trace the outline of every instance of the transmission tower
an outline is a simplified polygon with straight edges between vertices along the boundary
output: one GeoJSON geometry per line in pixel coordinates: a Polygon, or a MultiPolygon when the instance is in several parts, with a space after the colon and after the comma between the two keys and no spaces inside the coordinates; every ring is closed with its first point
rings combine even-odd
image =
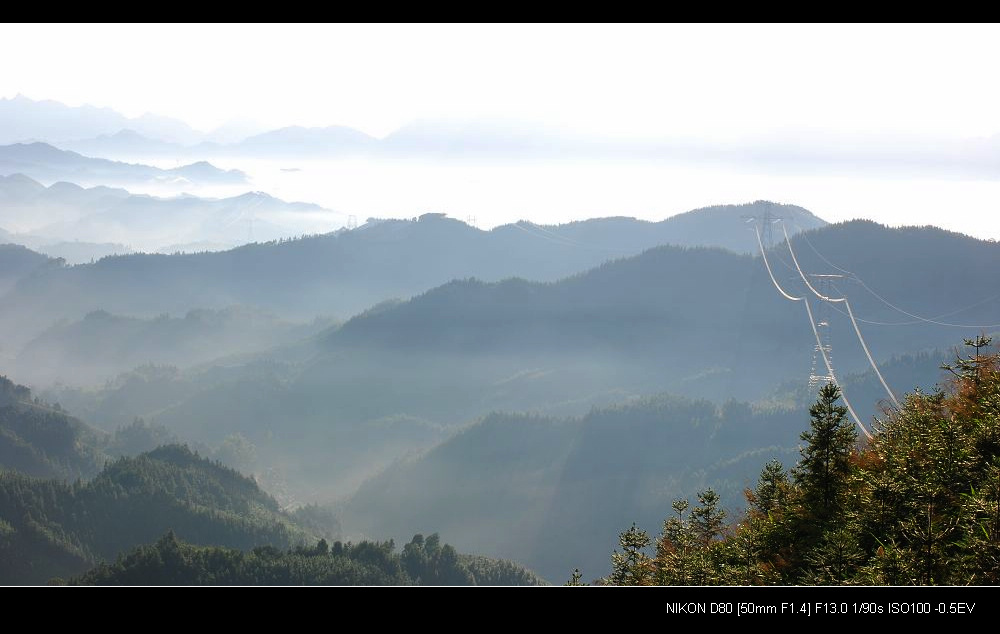
{"type": "Polygon", "coordinates": [[[354,230],[357,226],[357,219],[356,215],[349,215],[346,226],[348,230],[354,230]]]}
{"type": "Polygon", "coordinates": [[[740,216],[747,222],[753,221],[759,225],[761,235],[765,248],[770,249],[773,245],[773,238],[772,227],[778,222],[782,221],[784,217],[773,214],[768,206],[764,211],[763,216],[745,215],[740,216]]]}
{"type": "MultiPolygon", "coordinates": [[[[819,340],[814,347],[811,370],[809,378],[809,386],[812,390],[820,383],[827,383],[836,382],[832,367],[832,348],[830,318],[831,309],[827,301],[820,301],[818,305],[815,314],[816,331],[819,335],[819,340]],[[824,352],[831,365],[825,374],[818,374],[817,369],[824,352]]],[[[822,295],[830,297],[833,280],[845,276],[836,274],[808,274],[815,280],[814,284],[822,295]]]]}

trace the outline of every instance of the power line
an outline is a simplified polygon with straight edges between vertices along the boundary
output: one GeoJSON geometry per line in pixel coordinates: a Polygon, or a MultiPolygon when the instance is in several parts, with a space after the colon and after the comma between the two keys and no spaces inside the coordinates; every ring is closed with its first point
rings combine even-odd
{"type": "Polygon", "coordinates": [[[766,255],[759,231],[755,225],[754,229],[761,252],[762,257],[769,275],[774,285],[782,296],[793,301],[800,301],[804,299],[803,297],[794,297],[787,293],[778,283],[774,276],[766,255]]]}
{"type": "Polygon", "coordinates": [[[782,228],[787,246],[792,259],[801,278],[806,285],[816,296],[829,303],[836,303],[843,302],[846,308],[858,339],[865,353],[870,364],[890,398],[898,409],[900,404],[887,384],[878,368],[862,335],[846,295],[840,298],[832,298],[819,293],[810,283],[803,272],[796,257],[793,249],[786,229],[783,224],[782,228]]]}
{"type": "Polygon", "coordinates": [[[926,318],[909,312],[893,304],[872,289],[857,275],[832,263],[817,250],[808,238],[805,231],[796,225],[799,229],[799,233],[813,252],[829,266],[846,274],[853,280],[860,284],[863,288],[884,304],[895,310],[916,320],[912,322],[905,322],[891,323],[870,321],[858,318],[859,321],[876,325],[912,325],[923,322],[949,327],[968,328],[983,330],[993,328],[1000,328],[1000,324],[979,325],[950,323],[938,321],[939,318],[959,313],[996,299],[1000,298],[1000,294],[997,294],[965,307],[939,315],[933,318],[926,318]]]}
{"type": "MultiPolygon", "coordinates": [[[[805,305],[808,319],[816,341],[817,349],[821,354],[829,376],[832,382],[839,386],[835,373],[816,326],[810,305],[806,297],[795,297],[786,292],[778,283],[774,276],[765,251],[759,230],[755,223],[754,230],[765,266],[774,285],[781,295],[792,301],[802,301],[805,305]]],[[[860,420],[850,403],[842,387],[841,388],[841,396],[853,420],[867,438],[871,439],[871,434],[860,420]]]]}
{"type": "Polygon", "coordinates": [[[859,341],[867,357],[870,364],[883,387],[898,410],[901,406],[894,394],[887,384],[883,376],[879,370],[865,341],[862,335],[852,310],[849,302],[845,300],[845,306],[859,341]]]}
{"type": "MultiPolygon", "coordinates": [[[[831,304],[825,302],[821,302],[817,311],[814,315],[814,320],[817,326],[817,330],[820,334],[823,341],[822,347],[826,351],[827,355],[832,355],[832,345],[830,342],[830,319],[828,315],[831,304]]],[[[826,376],[816,374],[816,363],[819,350],[818,345],[816,351],[814,352],[809,384],[810,388],[814,388],[821,378],[831,382],[832,378],[828,373],[826,376]]],[[[829,294],[828,289],[831,283],[829,276],[813,276],[818,278],[818,284],[825,290],[824,294],[829,294]]]]}
{"type": "MultiPolygon", "coordinates": [[[[807,298],[803,298],[811,326],[821,354],[828,371],[830,378],[834,384],[839,386],[839,382],[836,378],[833,368],[826,351],[822,344],[812,313],[809,302],[807,298]]],[[[855,422],[866,436],[870,439],[871,435],[862,423],[850,403],[843,388],[841,386],[841,397],[855,422]]]]}

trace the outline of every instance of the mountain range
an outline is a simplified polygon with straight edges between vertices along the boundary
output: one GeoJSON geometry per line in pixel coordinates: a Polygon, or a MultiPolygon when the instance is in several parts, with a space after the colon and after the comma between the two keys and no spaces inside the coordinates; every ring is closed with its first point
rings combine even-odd
{"type": "Polygon", "coordinates": [[[86,156],[41,142],[31,142],[0,146],[0,175],[22,174],[39,181],[50,183],[66,181],[81,185],[92,185],[96,186],[142,184],[176,188],[190,187],[193,183],[212,184],[241,184],[247,182],[247,175],[239,170],[222,170],[205,161],[201,161],[166,169],[141,164],[124,162],[86,156]]]}
{"type": "MultiPolygon", "coordinates": [[[[752,204],[715,207],[653,223],[629,218],[613,218],[542,227],[525,221],[484,231],[440,214],[426,214],[415,220],[371,220],[352,231],[341,231],[289,241],[252,244],[224,252],[172,255],[134,254],[102,259],[96,263],[42,271],[28,282],[10,291],[0,309],[0,324],[8,325],[7,336],[24,342],[58,319],[77,319],[94,310],[139,317],[186,313],[197,308],[221,309],[236,304],[259,307],[286,319],[310,321],[319,314],[343,319],[389,299],[406,298],[453,280],[471,277],[490,282],[513,277],[552,282],[616,258],[626,257],[663,243],[751,247],[755,242],[742,216],[781,211],[802,227],[821,226],[824,222],[799,207],[762,202],[752,204]]],[[[160,213],[183,217],[182,210],[215,210],[216,224],[243,212],[235,203],[247,205],[272,200],[256,194],[199,206],[192,199],[160,200],[130,197],[103,214],[93,214],[86,218],[117,220],[129,214],[137,224],[148,216],[140,212],[149,204],[160,213]]]]}
{"type": "Polygon", "coordinates": [[[898,175],[915,173],[966,178],[993,178],[1000,163],[1000,136],[960,139],[925,136],[829,134],[814,130],[793,130],[737,140],[705,142],[682,136],[667,138],[595,138],[569,130],[506,119],[415,120],[379,139],[345,126],[312,127],[290,126],[266,131],[256,124],[236,122],[208,133],[197,131],[179,120],[148,114],[132,119],[107,108],[71,107],[52,101],[35,101],[20,95],[10,99],[0,99],[0,143],[46,142],[89,155],[129,160],[144,158],[190,160],[207,157],[237,157],[263,159],[313,158],[410,158],[456,160],[613,160],[749,166],[788,173],[869,174],[875,172],[898,175]]]}
{"type": "Polygon", "coordinates": [[[217,250],[255,240],[267,241],[314,233],[317,228],[329,229],[344,224],[341,215],[314,204],[282,201],[261,192],[251,192],[228,198],[201,198],[190,194],[166,198],[131,194],[127,190],[100,186],[85,188],[66,182],[57,182],[47,187],[23,174],[0,176],[0,196],[7,233],[2,237],[76,264],[113,254],[124,254],[140,250],[174,252],[200,244],[215,245],[217,250]]]}
{"type": "Polygon", "coordinates": [[[251,354],[304,339],[330,326],[330,321],[318,319],[309,324],[295,324],[280,320],[262,311],[233,306],[219,311],[203,309],[193,310],[182,317],[172,318],[166,315],[147,319],[111,315],[104,311],[93,311],[78,321],[58,323],[28,343],[8,367],[23,380],[43,384],[55,381],[74,383],[87,376],[93,384],[102,383],[136,367],[149,364],[189,367],[237,354],[251,354]]]}
{"type": "MultiPolygon", "coordinates": [[[[771,275],[762,257],[719,247],[664,244],[607,260],[607,251],[580,247],[590,241],[620,249],[645,230],[667,230],[670,225],[614,219],[549,228],[523,223],[486,232],[433,213],[412,221],[370,221],[357,230],[197,255],[125,255],[71,268],[14,248],[25,272],[0,303],[5,332],[28,332],[42,314],[70,320],[18,349],[18,371],[47,356],[50,367],[83,368],[108,361],[109,374],[147,358],[151,363],[100,385],[50,386],[41,393],[90,420],[121,426],[138,417],[203,447],[245,446],[246,467],[276,486],[287,503],[335,503],[345,533],[366,539],[387,535],[402,540],[408,531],[447,532],[459,547],[515,558],[550,578],[567,576],[571,565],[597,568],[624,522],[660,518],[669,499],[710,484],[732,505],[761,465],[775,456],[795,456],[795,439],[808,418],[807,376],[818,371],[814,338],[803,304],[786,300],[774,286],[796,297],[809,293],[796,270],[835,275],[825,292],[848,297],[868,346],[896,397],[913,388],[934,389],[948,350],[980,325],[989,333],[1000,296],[992,265],[998,259],[997,244],[929,227],[890,228],[867,221],[819,225],[766,249],[771,275]],[[318,327],[248,353],[214,359],[202,320],[136,315],[162,296],[202,306],[225,291],[248,305],[304,316],[349,300],[337,272],[353,271],[369,294],[345,323],[318,327]],[[251,295],[233,270],[238,262],[259,272],[251,295]],[[573,540],[549,541],[555,526],[589,526],[573,540]],[[493,281],[465,276],[440,283],[453,269],[493,271],[493,281]],[[99,313],[75,316],[59,312],[88,305],[99,313]],[[511,276],[519,265],[529,274],[542,282],[511,276]],[[139,356],[163,342],[159,359],[139,356]],[[408,284],[408,297],[386,283],[408,284]]],[[[869,369],[850,320],[833,305],[813,300],[814,317],[824,320],[840,377],[864,425],[889,401],[869,369]]],[[[695,211],[680,220],[692,226],[726,224],[756,245],[743,216],[789,215],[789,209],[763,202],[695,211]]]]}
{"type": "MultiPolygon", "coordinates": [[[[712,483],[731,505],[761,465],[773,456],[795,455],[795,440],[808,420],[809,375],[824,373],[804,305],[780,296],[761,258],[717,248],[663,245],[552,281],[458,279],[402,300],[384,302],[297,343],[180,369],[150,367],[127,373],[101,388],[54,388],[45,393],[89,419],[123,424],[137,416],[212,448],[238,434],[255,449],[254,470],[273,469],[299,502],[339,503],[345,530],[373,538],[377,527],[449,532],[459,546],[471,547],[484,525],[496,527],[488,542],[494,553],[517,558],[547,576],[566,576],[571,562],[599,565],[585,553],[604,553],[624,522],[659,514],[669,498],[712,483]],[[544,491],[555,491],[551,522],[600,527],[564,551],[525,536],[546,526],[535,510],[544,491]],[[600,419],[604,427],[574,465],[575,474],[594,467],[592,484],[560,483],[559,474],[586,429],[600,419]],[[585,494],[602,483],[672,483],[630,502],[611,490],[590,499],[585,494]],[[507,488],[485,476],[474,484],[472,475],[492,465],[521,484],[507,488]],[[518,528],[489,517],[494,508],[531,524],[518,528]],[[439,460],[470,455],[466,475],[439,460]],[[427,472],[441,477],[417,494],[406,487],[430,482],[427,472]],[[420,509],[456,508],[453,516],[420,509]],[[502,450],[504,443],[539,451],[502,450]],[[424,502],[404,505],[397,494],[424,502]]],[[[991,265],[998,256],[996,244],[929,227],[891,228],[865,221],[828,225],[797,234],[790,242],[804,271],[842,274],[828,292],[848,295],[867,345],[897,399],[916,387],[931,391],[943,378],[940,366],[952,358],[950,350],[980,325],[990,332],[1000,293],[991,265]]],[[[892,404],[869,365],[848,316],[814,299],[814,317],[825,320],[834,364],[863,426],[892,404]]],[[[792,295],[808,294],[783,243],[767,250],[775,279],[792,295]]],[[[401,227],[459,226],[436,216],[401,227]]],[[[24,283],[11,296],[27,303],[24,283]]],[[[95,346],[87,356],[100,359],[106,346],[95,346]]],[[[277,246],[312,244],[307,239],[277,246]]]]}
{"type": "Polygon", "coordinates": [[[19,143],[45,139],[60,142],[113,134],[125,129],[136,130],[139,134],[169,142],[187,144],[196,142],[202,136],[180,120],[149,114],[136,118],[128,118],[110,108],[99,108],[88,105],[73,107],[51,100],[34,100],[22,95],[18,95],[13,98],[0,100],[0,144],[19,143]]]}

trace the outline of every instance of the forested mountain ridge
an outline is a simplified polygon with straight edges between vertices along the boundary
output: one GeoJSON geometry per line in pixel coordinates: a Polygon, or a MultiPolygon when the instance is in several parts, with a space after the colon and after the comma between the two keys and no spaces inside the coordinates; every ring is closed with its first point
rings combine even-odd
{"type": "MultiPolygon", "coordinates": [[[[0,326],[4,326],[9,345],[17,347],[59,318],[77,319],[96,309],[123,315],[152,317],[162,313],[183,314],[193,309],[219,309],[236,304],[261,308],[287,319],[308,321],[321,314],[344,319],[391,298],[404,299],[450,281],[472,277],[490,282],[515,277],[539,281],[555,281],[620,257],[631,256],[664,243],[713,244],[720,218],[746,237],[745,250],[753,248],[752,236],[736,216],[787,207],[763,202],[699,210],[688,218],[701,220],[707,228],[694,237],[686,219],[684,234],[674,232],[671,218],[656,224],[623,217],[544,227],[524,222],[483,231],[439,214],[426,214],[415,220],[373,220],[356,229],[286,241],[254,244],[223,252],[170,255],[135,254],[104,258],[98,262],[48,271],[10,291],[0,311],[0,326]]],[[[801,209],[803,224],[823,222],[801,209]]]]}
{"type": "Polygon", "coordinates": [[[153,542],[169,530],[191,543],[247,548],[263,545],[285,548],[315,540],[315,534],[299,526],[294,517],[281,510],[273,498],[259,489],[256,482],[229,468],[200,457],[184,446],[168,445],[135,457],[123,457],[108,464],[93,480],[70,482],[34,479],[13,471],[0,472],[0,558],[3,562],[1,584],[45,583],[50,577],[66,577],[81,573],[100,561],[116,557],[119,552],[141,544],[153,542]]]}
{"type": "Polygon", "coordinates": [[[330,319],[316,319],[310,324],[297,324],[281,320],[269,313],[245,307],[234,306],[221,310],[192,310],[182,317],[159,316],[147,319],[112,315],[104,311],[93,311],[77,321],[57,323],[30,341],[8,365],[23,380],[42,384],[52,381],[75,384],[99,385],[127,371],[146,365],[168,365],[186,368],[232,355],[249,355],[277,346],[296,343],[332,326],[330,319]]]}
{"type": "MultiPolygon", "coordinates": [[[[279,466],[291,483],[307,484],[313,500],[328,500],[350,493],[360,481],[409,451],[428,448],[448,438],[450,432],[493,411],[529,412],[559,417],[584,415],[593,406],[603,407],[637,396],[666,393],[718,400],[721,396],[749,402],[772,398],[775,387],[792,379],[805,386],[816,344],[802,305],[785,300],[776,292],[761,259],[717,249],[662,246],[553,283],[464,280],[449,283],[403,302],[386,303],[297,348],[294,362],[268,362],[267,353],[244,366],[228,363],[195,372],[149,373],[97,394],[79,393],[92,401],[58,399],[120,426],[138,416],[164,426],[182,438],[215,446],[237,431],[256,446],[260,464],[279,466]]],[[[891,325],[858,322],[876,362],[900,355],[948,349],[965,329],[924,322],[895,312],[867,289],[895,305],[931,317],[951,312],[954,323],[993,324],[1000,287],[988,264],[998,257],[996,244],[930,228],[893,229],[858,220],[808,232],[791,239],[800,264],[809,271],[851,270],[833,291],[848,293],[857,318],[891,325]],[[923,256],[928,249],[943,255],[941,261],[923,256]]],[[[826,307],[840,379],[870,369],[848,318],[826,307]]],[[[936,364],[887,364],[880,370],[897,396],[916,386],[932,387],[939,377],[936,364]]],[[[792,293],[806,294],[784,244],[768,251],[778,280],[792,293]]],[[[888,396],[873,377],[851,402],[864,420],[877,413],[888,396]]],[[[805,412],[809,400],[780,401],[805,412]]],[[[817,299],[813,305],[817,319],[824,308],[817,299]]]]}
{"type": "MultiPolygon", "coordinates": [[[[804,320],[776,292],[759,257],[742,256],[718,249],[664,245],[627,258],[619,258],[548,284],[523,275],[494,282],[470,275],[429,290],[408,301],[357,315],[330,337],[347,345],[363,345],[364,339],[387,345],[435,346],[453,341],[465,343],[462,333],[511,322],[511,330],[519,330],[520,323],[536,321],[535,314],[558,317],[561,323],[583,321],[599,311],[607,322],[634,320],[645,315],[676,312],[677,318],[699,321],[713,317],[718,325],[746,320],[746,306],[734,304],[734,299],[766,305],[767,319],[804,320]],[[418,328],[432,340],[411,335],[418,328]],[[571,313],[583,313],[575,320],[566,319],[571,313]]],[[[991,274],[991,266],[1000,256],[1000,245],[929,227],[890,228],[868,221],[849,221],[800,235],[792,240],[797,260],[807,275],[817,271],[841,273],[843,277],[830,292],[837,297],[849,296],[858,313],[870,318],[905,322],[862,326],[894,341],[904,341],[923,329],[937,334],[941,342],[948,342],[951,324],[988,324],[1000,300],[1000,285],[991,274]],[[902,314],[890,304],[929,314],[948,309],[955,315],[941,323],[902,314]],[[925,258],[927,252],[941,253],[940,258],[925,258]]],[[[772,268],[780,285],[797,293],[805,289],[783,242],[768,250],[772,268]]],[[[747,240],[756,244],[750,231],[747,240]]]]}
{"type": "MultiPolygon", "coordinates": [[[[528,515],[511,535],[530,536],[572,517],[591,520],[585,498],[558,468],[588,481],[583,458],[593,448],[614,447],[615,433],[628,431],[648,440],[650,455],[632,455],[639,468],[590,483],[622,506],[598,517],[593,525],[610,537],[625,513],[643,520],[663,511],[664,497],[705,485],[716,486],[724,497],[739,492],[747,473],[759,469],[769,447],[787,457],[795,445],[769,433],[795,430],[804,410],[783,409],[771,419],[778,425],[738,446],[721,443],[755,427],[767,410],[749,405],[749,416],[719,402],[702,405],[717,418],[694,415],[700,408],[676,405],[618,428],[595,421],[629,419],[599,413],[635,396],[680,392],[692,399],[728,397],[749,401],[770,395],[778,383],[798,376],[804,384],[815,343],[803,309],[778,295],[760,258],[716,248],[661,246],[554,281],[459,279],[401,301],[386,302],[300,346],[289,363],[262,354],[246,364],[224,363],[171,377],[150,372],[141,386],[148,399],[119,384],[105,394],[125,421],[142,415],[186,439],[215,446],[237,431],[256,447],[262,465],[276,465],[311,499],[332,499],[356,489],[359,482],[410,451],[430,448],[490,411],[529,412],[550,417],[576,432],[547,436],[529,425],[518,431],[552,452],[526,456],[530,467],[517,475],[539,486],[530,495],[562,490],[543,518],[528,515]],[[657,471],[655,449],[672,444],[664,419],[683,427],[696,418],[709,426],[693,425],[692,443],[672,461],[678,472],[657,471]],[[656,481],[658,496],[630,495],[626,483],[650,490],[656,481]],[[554,455],[554,468],[541,466],[554,455]]],[[[797,259],[806,272],[842,272],[831,294],[848,294],[876,361],[905,353],[917,355],[952,345],[963,328],[941,324],[993,324],[1000,287],[991,272],[998,245],[927,227],[892,229],[862,220],[823,227],[791,238],[797,259]],[[901,316],[887,302],[929,319],[901,316]]],[[[375,500],[386,499],[393,532],[442,530],[459,548],[480,548],[466,539],[488,515],[470,502],[461,517],[442,513],[443,526],[410,525],[420,512],[391,496],[392,479],[417,481],[436,466],[410,472],[393,467],[385,478],[363,488],[375,500]]],[[[841,379],[865,369],[867,362],[862,354],[848,355],[856,341],[849,320],[827,307],[841,379]]],[[[778,283],[796,295],[807,294],[784,243],[767,250],[778,283]]],[[[551,579],[580,561],[544,548],[528,552],[521,559],[551,579]]],[[[900,396],[920,374],[912,364],[883,367],[887,381],[900,396]]],[[[396,225],[407,229],[465,231],[463,223],[434,217],[396,225]]],[[[373,511],[352,500],[361,530],[379,540],[391,535],[377,530],[373,511]]],[[[859,410],[877,411],[878,384],[860,400],[851,399],[859,410]]],[[[440,472],[455,481],[473,483],[455,462],[440,472]]],[[[473,433],[467,452],[490,464],[477,444],[492,445],[473,433]]],[[[426,488],[411,493],[429,509],[439,502],[426,488]]],[[[526,500],[505,498],[481,483],[506,508],[519,509],[526,500]]],[[[9,296],[22,299],[31,276],[9,296]]],[[[277,249],[287,243],[246,248],[277,249]]],[[[366,232],[390,223],[373,223],[366,232]]]]}
{"type": "MultiPolygon", "coordinates": [[[[367,399],[367,408],[461,421],[492,409],[537,411],[548,404],[575,401],[586,395],[623,390],[634,395],[667,391],[714,399],[720,393],[740,400],[757,399],[786,379],[808,373],[815,341],[803,304],[786,301],[775,289],[761,259],[716,249],[661,246],[551,284],[514,279],[491,283],[471,279],[452,282],[400,303],[383,306],[352,318],[328,336],[326,349],[300,378],[298,387],[312,391],[320,384],[345,391],[343,402],[350,403],[351,396],[377,389],[378,399],[367,399]]],[[[797,259],[805,271],[850,270],[830,293],[848,296],[875,361],[899,354],[946,348],[970,329],[902,315],[886,302],[929,317],[952,312],[951,323],[995,325],[1000,299],[1000,281],[989,272],[1000,257],[999,245],[929,228],[894,229],[856,220],[793,237],[797,259]],[[921,255],[932,248],[945,256],[933,261],[921,255]]],[[[836,342],[839,373],[864,372],[869,364],[844,309],[813,299],[815,317],[826,321],[829,340],[836,342]]],[[[783,244],[770,250],[774,273],[784,287],[800,296],[808,294],[783,244]]],[[[895,377],[886,377],[890,385],[900,385],[895,377]]],[[[862,415],[876,408],[871,402],[862,415]]]]}
{"type": "MultiPolygon", "coordinates": [[[[427,451],[402,459],[366,482],[340,507],[345,530],[403,538],[411,525],[448,534],[459,548],[489,543],[489,552],[525,563],[551,580],[561,578],[575,566],[596,575],[610,565],[604,552],[613,548],[615,531],[631,520],[647,526],[658,522],[675,497],[710,487],[719,495],[721,509],[738,509],[744,502],[743,493],[766,462],[773,458],[791,462],[797,454],[797,435],[808,415],[807,393],[816,396],[803,378],[760,403],[729,401],[720,403],[668,394],[626,399],[614,405],[594,408],[580,417],[535,416],[518,413],[490,413],[427,451]],[[571,534],[556,530],[559,525],[575,526],[571,534]]],[[[939,360],[953,357],[942,353],[899,357],[880,367],[885,375],[919,379],[914,385],[930,393],[947,378],[939,360]]],[[[868,394],[874,403],[882,389],[872,371],[859,375],[845,375],[843,383],[856,404],[868,394]]]]}
{"type": "MultiPolygon", "coordinates": [[[[111,460],[152,450],[160,445],[177,442],[177,437],[161,426],[149,424],[140,418],[121,419],[103,428],[97,427],[71,414],[56,401],[51,403],[34,395],[29,388],[0,375],[0,470],[12,470],[32,477],[71,481],[92,478],[111,460]]],[[[229,453],[225,442],[215,453],[217,458],[226,458],[229,453]]],[[[90,419],[103,423],[109,422],[99,416],[90,419]]]]}
{"type": "MultiPolygon", "coordinates": [[[[0,585],[38,584],[82,574],[96,565],[100,566],[82,577],[81,583],[265,584],[374,585],[540,585],[546,582],[513,561],[461,554],[432,536],[426,541],[418,534],[401,554],[394,554],[391,542],[340,543],[340,523],[330,511],[311,504],[286,512],[251,478],[178,444],[164,445],[133,457],[121,455],[161,439],[164,432],[138,421],[111,434],[96,430],[32,396],[31,390],[0,376],[0,585]],[[180,572],[170,566],[178,560],[163,556],[166,537],[147,547],[168,530],[171,540],[183,539],[192,567],[180,572]],[[334,546],[320,553],[308,545],[317,541],[334,546]],[[309,559],[318,554],[330,555],[329,559],[309,559]],[[125,552],[135,548],[138,554],[125,557],[125,552]],[[149,553],[162,555],[143,559],[149,553]]],[[[215,455],[226,456],[226,442],[215,455]]]]}
{"type": "Polygon", "coordinates": [[[52,260],[48,257],[17,244],[3,244],[3,234],[0,232],[0,296],[11,289],[17,281],[43,266],[48,265],[52,260]]]}
{"type": "Polygon", "coordinates": [[[717,205],[695,209],[674,215],[658,222],[640,222],[624,223],[615,218],[605,218],[571,222],[548,229],[555,230],[560,239],[583,245],[599,244],[624,245],[641,242],[641,233],[652,233],[657,236],[654,246],[669,244],[692,247],[696,246],[719,247],[738,253],[754,253],[757,245],[748,238],[748,222],[755,218],[780,217],[786,221],[789,235],[826,226],[827,222],[800,206],[759,201],[747,204],[737,205],[717,205]]]}
{"type": "Polygon", "coordinates": [[[106,457],[103,448],[108,445],[110,435],[93,428],[67,414],[57,404],[53,406],[34,399],[29,388],[14,383],[4,376],[0,376],[0,469],[14,470],[35,477],[69,479],[92,476],[100,469],[106,457]]]}
{"type": "Polygon", "coordinates": [[[459,549],[477,547],[495,555],[521,561],[549,579],[561,579],[567,566],[584,565],[589,569],[605,566],[601,545],[609,549],[622,518],[636,516],[653,522],[676,495],[713,485],[728,502],[738,502],[747,483],[740,473],[755,473],[770,455],[786,456],[794,452],[794,445],[783,440],[797,427],[799,412],[792,410],[756,410],[748,404],[733,402],[721,407],[707,401],[660,395],[595,410],[577,419],[498,413],[490,414],[421,455],[401,460],[365,483],[339,507],[345,532],[403,538],[410,526],[447,533],[459,549]]]}

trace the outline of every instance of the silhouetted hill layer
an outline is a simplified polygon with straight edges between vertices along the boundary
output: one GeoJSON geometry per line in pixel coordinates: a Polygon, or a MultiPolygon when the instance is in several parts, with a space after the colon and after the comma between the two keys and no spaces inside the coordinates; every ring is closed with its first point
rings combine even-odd
{"type": "MultiPolygon", "coordinates": [[[[684,220],[684,233],[673,234],[671,219],[656,224],[624,218],[598,220],[546,228],[524,222],[482,231],[455,220],[428,213],[416,221],[371,221],[360,228],[298,240],[249,245],[226,252],[179,255],[132,254],[46,273],[12,292],[10,302],[0,308],[0,323],[19,346],[59,318],[77,319],[96,309],[116,314],[152,317],[162,313],[183,314],[195,308],[219,309],[235,304],[259,307],[286,318],[310,320],[317,315],[351,316],[389,298],[406,298],[455,279],[475,278],[490,282],[515,277],[538,281],[555,281],[616,258],[630,256],[657,245],[677,242],[717,244],[718,224],[732,224],[734,233],[743,235],[748,249],[756,243],[739,215],[776,211],[794,212],[794,208],[764,203],[707,209],[692,215],[703,220],[705,229],[700,234],[691,229],[691,220],[684,220]]],[[[803,210],[802,222],[819,221],[803,210]]]]}
{"type": "Polygon", "coordinates": [[[247,179],[246,174],[238,170],[222,170],[204,162],[168,169],[85,156],[75,152],[63,150],[43,142],[30,142],[0,146],[0,175],[24,174],[36,180],[47,182],[67,181],[83,185],[98,185],[140,183],[157,183],[168,185],[184,181],[206,183],[244,183],[247,179]]]}

